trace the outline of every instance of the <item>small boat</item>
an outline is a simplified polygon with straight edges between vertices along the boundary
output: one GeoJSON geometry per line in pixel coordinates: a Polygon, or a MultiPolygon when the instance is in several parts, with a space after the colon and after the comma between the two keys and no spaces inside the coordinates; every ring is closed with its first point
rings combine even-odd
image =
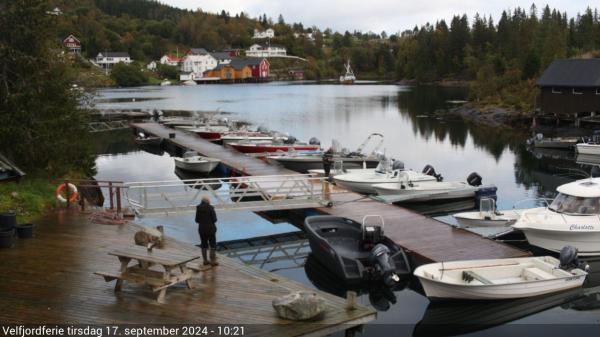
{"type": "Polygon", "coordinates": [[[578,154],[583,155],[600,155],[600,144],[598,143],[593,143],[590,142],[586,143],[580,143],[576,145],[576,150],[578,154]]]}
{"type": "Polygon", "coordinates": [[[152,146],[157,146],[161,144],[163,139],[161,137],[155,136],[150,136],[143,134],[145,133],[140,132],[136,138],[135,136],[134,142],[139,145],[152,146]]]}
{"type": "Polygon", "coordinates": [[[573,149],[580,140],[580,138],[576,137],[563,137],[545,138],[542,134],[538,134],[528,142],[536,148],[565,149],[563,150],[573,149]]]}
{"type": "Polygon", "coordinates": [[[187,171],[202,173],[210,173],[217,167],[221,160],[213,158],[201,156],[194,152],[186,152],[183,157],[175,157],[174,159],[176,168],[178,168],[187,171]]]}
{"type": "MultiPolygon", "coordinates": [[[[352,171],[348,173],[339,175],[334,175],[333,179],[337,185],[354,192],[368,194],[375,194],[376,192],[374,185],[386,183],[392,183],[397,181],[401,175],[407,176],[409,180],[414,182],[433,181],[437,181],[436,176],[404,169],[404,164],[400,161],[394,161],[390,170],[389,165],[389,161],[383,157],[376,169],[367,169],[352,171]]],[[[426,168],[431,166],[427,165],[426,168]]]]}
{"type": "Polygon", "coordinates": [[[393,286],[399,283],[402,277],[409,276],[411,271],[410,265],[404,251],[388,238],[384,236],[383,227],[383,219],[378,216],[364,216],[362,224],[347,218],[332,216],[311,216],[306,218],[304,223],[312,253],[318,261],[348,284],[358,283],[370,280],[381,280],[388,286],[393,286]],[[380,223],[376,225],[365,224],[367,220],[374,217],[380,218],[380,223]]]}
{"type": "Polygon", "coordinates": [[[224,145],[232,143],[249,142],[265,142],[272,141],[277,137],[272,134],[263,132],[251,131],[232,131],[230,132],[226,132],[221,134],[220,139],[224,145]]]}
{"type": "Polygon", "coordinates": [[[494,199],[490,198],[483,198],[480,202],[480,206],[478,211],[455,213],[453,216],[461,227],[502,227],[509,226],[515,223],[519,218],[524,209],[516,209],[501,211],[497,211],[494,199]]]}
{"type": "Polygon", "coordinates": [[[345,70],[345,74],[341,76],[340,75],[339,82],[342,84],[353,84],[356,80],[356,78],[351,68],[350,64],[350,60],[348,59],[346,64],[344,66],[345,70]]]}
{"type": "MultiPolygon", "coordinates": [[[[378,184],[373,185],[373,187],[380,198],[384,201],[389,203],[412,202],[426,202],[431,201],[461,199],[474,198],[476,194],[481,188],[481,176],[474,172],[469,175],[466,182],[452,181],[454,182],[447,182],[435,180],[413,181],[412,178],[416,176],[409,171],[400,171],[395,182],[378,184]]],[[[482,188],[490,189],[495,188],[494,186],[486,186],[482,188]]]]}
{"type": "Polygon", "coordinates": [[[581,287],[587,275],[587,272],[570,264],[563,264],[563,256],[560,260],[550,256],[533,257],[481,260],[453,261],[429,264],[420,266],[415,270],[414,275],[419,278],[427,297],[435,299],[490,300],[524,298],[553,293],[570,289],[581,287]]]}
{"type": "Polygon", "coordinates": [[[522,212],[520,217],[512,227],[523,232],[531,245],[557,252],[565,245],[571,245],[578,249],[580,256],[600,255],[600,205],[598,201],[600,197],[600,178],[588,178],[562,185],[557,188],[558,194],[549,206],[530,209],[522,212]]]}
{"type": "Polygon", "coordinates": [[[159,84],[162,86],[168,86],[172,85],[171,81],[164,79],[166,80],[164,80],[159,84]]]}
{"type": "Polygon", "coordinates": [[[198,83],[193,80],[187,80],[181,83],[184,85],[187,86],[196,86],[197,84],[198,83]]]}
{"type": "Polygon", "coordinates": [[[320,144],[314,144],[296,143],[294,138],[290,137],[288,140],[284,141],[279,140],[263,142],[238,142],[230,143],[227,145],[233,148],[240,152],[245,153],[270,153],[279,151],[283,151],[285,152],[293,150],[294,151],[315,151],[320,149],[320,144]]]}
{"type": "Polygon", "coordinates": [[[212,141],[217,141],[221,140],[221,135],[226,132],[230,131],[230,126],[216,125],[214,126],[198,126],[189,128],[185,131],[189,132],[194,133],[204,139],[212,141]]]}

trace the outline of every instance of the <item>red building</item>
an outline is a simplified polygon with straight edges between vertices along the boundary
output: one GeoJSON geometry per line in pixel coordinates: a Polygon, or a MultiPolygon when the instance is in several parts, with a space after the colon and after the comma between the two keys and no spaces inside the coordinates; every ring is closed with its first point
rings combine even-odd
{"type": "Polygon", "coordinates": [[[270,74],[269,75],[270,69],[270,64],[266,58],[256,58],[250,57],[252,58],[247,58],[247,63],[250,67],[252,71],[252,78],[257,81],[264,81],[268,79],[270,74]]]}
{"type": "Polygon", "coordinates": [[[63,46],[69,50],[69,52],[78,54],[81,53],[81,42],[73,35],[69,35],[68,37],[63,40],[63,46]]]}

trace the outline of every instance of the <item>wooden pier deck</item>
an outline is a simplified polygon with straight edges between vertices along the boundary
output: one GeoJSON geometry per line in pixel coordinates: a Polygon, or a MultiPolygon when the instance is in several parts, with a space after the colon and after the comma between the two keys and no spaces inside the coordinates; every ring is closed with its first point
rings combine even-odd
{"type": "MultiPolygon", "coordinates": [[[[31,239],[19,239],[13,248],[0,250],[2,269],[0,276],[0,320],[3,324],[90,324],[94,325],[115,324],[147,324],[158,325],[181,324],[189,325],[220,324],[245,324],[245,336],[320,336],[368,322],[376,318],[375,310],[360,306],[354,310],[346,311],[344,299],[316,290],[310,289],[298,283],[268,272],[242,264],[226,257],[221,257],[219,266],[197,274],[192,280],[196,288],[191,290],[182,285],[172,287],[167,291],[165,304],[158,304],[155,299],[157,295],[148,288],[140,285],[125,283],[121,292],[114,293],[114,282],[108,283],[93,272],[118,270],[119,261],[107,253],[117,248],[133,244],[133,234],[140,228],[135,225],[106,225],[90,223],[86,214],[66,211],[49,215],[36,223],[35,237],[31,239]],[[294,322],[278,319],[271,305],[273,298],[298,290],[318,292],[326,301],[326,311],[323,319],[311,322],[294,322]]],[[[168,238],[165,247],[198,252],[199,248],[168,238]]]]}
{"type": "MultiPolygon", "coordinates": [[[[387,236],[394,240],[397,244],[410,251],[411,256],[419,263],[472,259],[490,259],[529,256],[528,252],[513,247],[446,224],[402,207],[380,203],[353,192],[337,193],[341,188],[332,186],[330,197],[334,204],[332,208],[326,207],[317,209],[320,213],[346,217],[361,222],[364,215],[373,214],[382,216],[385,222],[385,231],[387,236]]],[[[286,169],[280,166],[272,165],[253,157],[245,155],[233,149],[209,142],[194,135],[171,129],[156,123],[135,123],[133,127],[166,139],[180,147],[186,148],[207,156],[221,159],[223,164],[241,173],[248,175],[282,175],[297,174],[297,172],[286,169]],[[176,133],[175,138],[169,140],[168,133],[176,133]]]]}

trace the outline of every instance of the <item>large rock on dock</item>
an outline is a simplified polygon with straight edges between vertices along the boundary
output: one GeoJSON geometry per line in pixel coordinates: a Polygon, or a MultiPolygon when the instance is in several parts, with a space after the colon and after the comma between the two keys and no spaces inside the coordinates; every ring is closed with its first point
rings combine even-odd
{"type": "Polygon", "coordinates": [[[313,292],[294,292],[287,295],[274,299],[272,304],[279,317],[291,320],[306,320],[317,317],[325,311],[325,300],[313,292]]]}

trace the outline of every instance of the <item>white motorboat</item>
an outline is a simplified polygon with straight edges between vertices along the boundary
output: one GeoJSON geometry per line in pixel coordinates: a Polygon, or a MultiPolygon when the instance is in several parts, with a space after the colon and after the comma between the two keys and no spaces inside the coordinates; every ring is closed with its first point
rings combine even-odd
{"type": "Polygon", "coordinates": [[[356,80],[355,74],[353,72],[350,65],[350,60],[348,59],[346,64],[344,66],[345,70],[345,74],[341,76],[340,75],[339,82],[342,84],[353,84],[356,80]]]}
{"type": "MultiPolygon", "coordinates": [[[[414,172],[410,171],[400,171],[395,182],[378,184],[372,185],[376,192],[384,202],[392,203],[403,202],[421,202],[437,200],[447,200],[473,198],[481,185],[481,177],[476,173],[471,173],[468,177],[466,182],[446,182],[437,180],[431,180],[417,181],[413,180],[414,172]]],[[[494,186],[487,186],[484,188],[491,188],[494,186]]]]}
{"type": "Polygon", "coordinates": [[[580,138],[576,137],[560,137],[546,138],[541,134],[537,134],[535,137],[529,140],[529,143],[533,144],[535,148],[565,149],[573,149],[580,140],[580,138]]]}
{"type": "Polygon", "coordinates": [[[183,157],[175,157],[174,159],[176,167],[183,170],[188,171],[200,173],[209,173],[213,171],[218,165],[221,161],[219,159],[201,156],[194,152],[186,152],[183,157]]]}
{"type": "Polygon", "coordinates": [[[564,245],[571,245],[578,249],[580,255],[600,255],[600,178],[588,178],[559,186],[556,191],[560,192],[549,206],[530,209],[522,212],[521,216],[512,227],[523,231],[530,244],[552,251],[559,251],[564,245]]]}
{"type": "Polygon", "coordinates": [[[481,260],[455,261],[429,264],[418,267],[413,274],[419,278],[427,297],[435,299],[458,299],[481,300],[511,299],[529,297],[553,293],[574,288],[581,287],[587,275],[587,271],[577,268],[578,264],[573,263],[568,266],[561,266],[562,256],[560,261],[552,256],[543,256],[541,257],[533,257],[481,260]]]}
{"type": "Polygon", "coordinates": [[[453,216],[461,227],[502,227],[509,226],[515,223],[519,218],[524,209],[515,209],[500,211],[496,210],[496,205],[494,199],[489,198],[485,198],[480,201],[480,206],[478,211],[463,212],[454,214],[453,216]]]}
{"type": "Polygon", "coordinates": [[[159,84],[162,86],[168,86],[172,85],[172,82],[166,79],[164,80],[159,84]]]}
{"type": "Polygon", "coordinates": [[[587,155],[600,155],[600,144],[598,143],[593,143],[590,142],[586,143],[582,143],[576,144],[576,150],[578,154],[587,155]]]}
{"type": "Polygon", "coordinates": [[[193,80],[187,80],[181,83],[184,85],[187,86],[196,86],[197,84],[197,82],[193,80]]]}
{"type": "MultiPolygon", "coordinates": [[[[384,158],[375,169],[365,169],[353,171],[349,173],[333,176],[335,183],[342,187],[355,192],[367,194],[375,194],[376,192],[374,185],[386,183],[393,183],[397,181],[401,175],[408,176],[410,180],[414,182],[433,181],[439,180],[435,175],[426,174],[404,169],[403,163],[395,160],[390,170],[388,162],[384,158]]],[[[429,164],[426,168],[430,167],[429,164]]]]}
{"type": "Polygon", "coordinates": [[[153,146],[157,146],[161,144],[162,142],[162,138],[157,136],[153,136],[147,135],[142,132],[140,132],[136,138],[134,140],[135,143],[139,145],[153,146]]]}

